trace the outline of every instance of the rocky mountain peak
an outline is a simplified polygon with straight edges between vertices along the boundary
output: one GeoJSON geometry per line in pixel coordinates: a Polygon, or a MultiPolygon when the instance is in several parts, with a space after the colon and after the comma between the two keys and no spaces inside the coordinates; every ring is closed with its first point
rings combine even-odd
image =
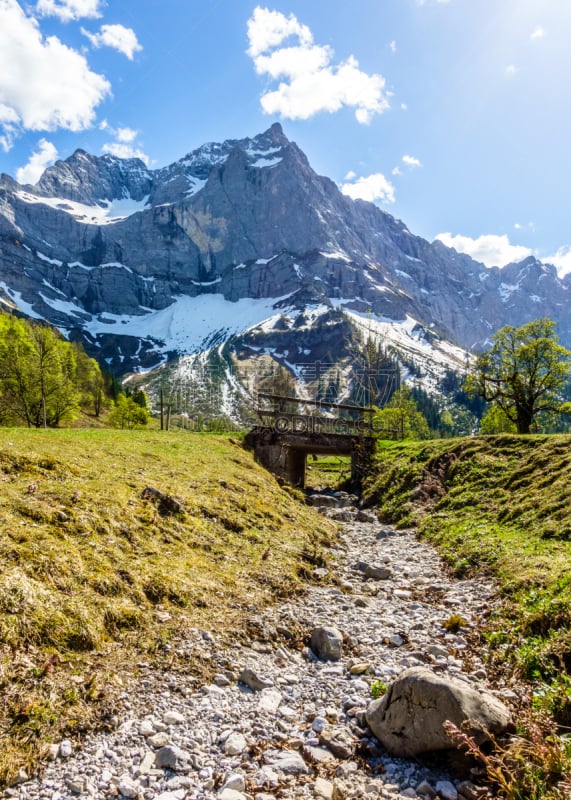
{"type": "Polygon", "coordinates": [[[71,156],[64,160],[59,160],[52,166],[46,169],[37,184],[28,188],[39,197],[51,197],[60,198],[89,205],[129,197],[135,200],[140,200],[151,192],[152,176],[140,158],[122,159],[111,155],[93,156],[78,148],[71,156]]]}
{"type": "Polygon", "coordinates": [[[49,168],[34,187],[22,187],[6,176],[0,184],[0,283],[6,304],[48,320],[104,352],[109,364],[118,372],[151,363],[167,351],[193,352],[263,320],[256,314],[302,313],[335,308],[394,322],[413,332],[418,326],[466,348],[479,348],[501,324],[518,324],[543,315],[558,320],[562,341],[571,344],[571,321],[567,313],[571,281],[560,281],[554,268],[530,258],[502,269],[490,269],[438,242],[430,243],[410,232],[406,225],[372,204],[344,196],[334,182],[315,173],[304,154],[277,123],[255,137],[206,143],[169,166],[150,171],[141,160],[92,155],[80,150],[49,168]]]}

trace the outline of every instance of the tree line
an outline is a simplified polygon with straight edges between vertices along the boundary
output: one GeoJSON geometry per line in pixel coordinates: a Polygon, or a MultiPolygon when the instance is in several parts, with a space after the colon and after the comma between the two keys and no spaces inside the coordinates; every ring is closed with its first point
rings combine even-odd
{"type": "Polygon", "coordinates": [[[6,313],[0,313],[0,425],[24,425],[37,428],[57,427],[70,424],[83,413],[99,419],[105,409],[107,423],[118,428],[131,428],[146,425],[150,418],[146,394],[139,389],[128,391],[118,388],[116,381],[101,369],[97,361],[87,355],[80,344],[68,341],[55,329],[46,324],[18,318],[6,313]]]}
{"type": "Polygon", "coordinates": [[[88,356],[79,344],[67,341],[55,330],[47,325],[25,320],[3,313],[0,316],[0,424],[7,425],[25,424],[29,427],[54,427],[71,422],[84,410],[98,417],[101,412],[106,399],[105,379],[97,362],[88,356]]]}

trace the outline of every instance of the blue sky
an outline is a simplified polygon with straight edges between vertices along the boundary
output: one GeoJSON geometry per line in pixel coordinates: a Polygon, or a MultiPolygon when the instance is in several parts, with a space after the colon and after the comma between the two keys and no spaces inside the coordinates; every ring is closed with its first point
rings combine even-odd
{"type": "Polygon", "coordinates": [[[44,167],[80,147],[95,154],[140,155],[152,168],[171,163],[205,142],[256,135],[277,120],[306,153],[314,169],[336,181],[349,194],[373,200],[428,240],[438,237],[492,266],[532,254],[556,264],[562,273],[571,271],[571,54],[571,1],[562,0],[278,0],[267,4],[237,0],[77,0],[0,0],[0,169],[27,183],[35,181],[44,167]]]}

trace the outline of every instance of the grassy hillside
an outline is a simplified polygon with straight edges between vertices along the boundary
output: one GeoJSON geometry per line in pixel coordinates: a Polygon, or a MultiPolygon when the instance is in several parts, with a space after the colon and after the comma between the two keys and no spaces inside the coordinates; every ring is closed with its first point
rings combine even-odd
{"type": "MultiPolygon", "coordinates": [[[[0,430],[0,682],[4,701],[0,713],[0,781],[10,779],[19,768],[30,764],[48,743],[103,720],[133,663],[143,654],[147,660],[157,654],[164,664],[169,641],[184,624],[234,636],[254,608],[299,589],[305,576],[322,557],[321,549],[335,536],[333,527],[294,499],[236,443],[227,437],[159,432],[93,430],[55,431],[0,430]],[[143,493],[150,486],[168,496],[166,501],[143,493]]],[[[181,667],[208,670],[208,664],[185,662],[181,667]]],[[[175,655],[169,655],[169,668],[177,669],[175,655]]]]}
{"type": "MultiPolygon", "coordinates": [[[[490,573],[499,580],[503,597],[501,609],[484,623],[482,645],[489,649],[491,668],[528,682],[532,707],[549,715],[562,734],[571,732],[571,436],[495,436],[425,442],[380,444],[375,465],[366,489],[367,502],[377,506],[383,519],[402,527],[416,527],[421,535],[438,546],[455,575],[490,573]]],[[[548,779],[538,793],[502,794],[515,798],[568,796],[547,793],[548,779]]],[[[571,767],[571,741],[557,743],[568,750],[566,770],[571,767]]]]}

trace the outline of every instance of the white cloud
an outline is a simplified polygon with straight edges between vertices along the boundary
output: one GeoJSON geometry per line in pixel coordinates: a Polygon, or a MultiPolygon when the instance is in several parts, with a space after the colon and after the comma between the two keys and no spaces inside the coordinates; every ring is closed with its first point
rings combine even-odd
{"type": "Polygon", "coordinates": [[[525,230],[533,232],[535,232],[535,223],[531,221],[525,224],[517,223],[514,224],[514,229],[520,231],[525,230]]]}
{"type": "Polygon", "coordinates": [[[43,137],[38,143],[37,149],[31,156],[27,164],[16,171],[16,180],[21,184],[35,184],[40,178],[47,167],[54,163],[58,156],[58,152],[55,146],[43,137]]]}
{"type": "Polygon", "coordinates": [[[556,266],[559,278],[571,273],[571,246],[565,246],[558,249],[554,255],[542,258],[542,262],[556,266]]]}
{"type": "Polygon", "coordinates": [[[505,72],[507,76],[511,77],[516,75],[519,71],[519,69],[516,65],[512,64],[510,64],[505,68],[505,72]]]}
{"type": "Polygon", "coordinates": [[[100,7],[102,4],[102,0],[38,0],[36,7],[39,14],[45,16],[57,16],[61,21],[66,22],[83,18],[96,18],[101,16],[100,7]]]}
{"type": "Polygon", "coordinates": [[[401,110],[408,110],[408,105],[405,103],[401,103],[401,107],[400,105],[401,110]]]}
{"type": "Polygon", "coordinates": [[[111,126],[106,119],[99,126],[100,130],[104,130],[116,140],[106,143],[102,146],[102,152],[107,153],[122,158],[139,158],[148,166],[150,160],[146,153],[142,150],[140,145],[135,143],[140,131],[127,127],[120,127],[116,129],[111,126]]]}
{"type": "Polygon", "coordinates": [[[118,142],[111,142],[103,145],[102,152],[110,154],[120,158],[140,158],[147,166],[149,162],[149,157],[139,148],[129,144],[118,142]]]}
{"type": "Polygon", "coordinates": [[[530,37],[533,40],[537,40],[545,37],[546,36],[546,32],[544,28],[540,25],[538,25],[531,34],[530,37]]]}
{"type": "Polygon", "coordinates": [[[341,187],[342,192],[354,199],[362,199],[370,202],[374,202],[378,201],[388,203],[395,203],[395,192],[394,187],[386,177],[380,173],[376,173],[368,176],[360,177],[350,183],[344,183],[341,187]]]}
{"type": "Polygon", "coordinates": [[[135,33],[132,29],[119,24],[102,25],[98,33],[92,33],[81,27],[81,32],[86,36],[94,47],[98,48],[103,46],[107,46],[117,50],[126,56],[129,60],[133,60],[135,53],[143,49],[139,42],[135,33]]]}
{"type": "Polygon", "coordinates": [[[395,40],[392,40],[388,45],[391,52],[391,53],[395,54],[397,51],[397,44],[395,40]]]}
{"type": "Polygon", "coordinates": [[[35,20],[26,16],[16,0],[0,0],[0,121],[2,145],[7,149],[20,129],[53,131],[59,128],[80,131],[90,127],[95,120],[95,109],[110,92],[110,84],[104,76],[92,72],[83,55],[65,45],[55,36],[43,37],[35,20]]]}
{"type": "Polygon", "coordinates": [[[117,129],[115,134],[118,141],[125,143],[132,143],[136,138],[138,134],[138,131],[127,127],[117,129]]]}
{"type": "Polygon", "coordinates": [[[392,175],[397,176],[403,175],[401,170],[400,167],[396,166],[392,169],[392,175]]]}
{"type": "Polygon", "coordinates": [[[337,64],[331,63],[335,52],[328,46],[314,45],[312,31],[292,14],[288,17],[278,12],[257,6],[248,22],[249,55],[253,60],[257,73],[280,81],[277,90],[264,92],[260,100],[263,111],[267,114],[279,113],[282,117],[292,119],[307,119],[322,111],[333,113],[345,106],[354,108],[357,121],[361,124],[368,124],[374,115],[382,113],[389,107],[388,95],[385,91],[385,79],[377,74],[370,75],[359,69],[358,61],[352,56],[337,64]]]}
{"type": "Polygon", "coordinates": [[[507,235],[483,235],[475,239],[467,236],[456,235],[446,232],[438,234],[435,238],[447,246],[453,248],[458,252],[467,254],[489,267],[495,266],[502,267],[511,262],[518,262],[534,253],[529,247],[511,244],[507,235]]]}
{"type": "Polygon", "coordinates": [[[404,155],[402,158],[402,162],[406,165],[413,168],[422,166],[421,161],[415,157],[408,155],[404,155]]]}

